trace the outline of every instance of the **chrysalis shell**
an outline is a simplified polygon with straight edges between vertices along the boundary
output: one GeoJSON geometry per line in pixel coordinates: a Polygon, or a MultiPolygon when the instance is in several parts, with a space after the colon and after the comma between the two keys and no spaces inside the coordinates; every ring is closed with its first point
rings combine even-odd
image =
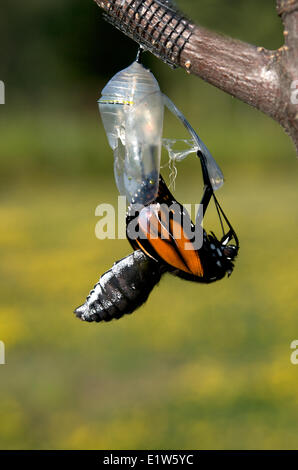
{"type": "Polygon", "coordinates": [[[102,119],[109,143],[114,153],[114,170],[116,183],[120,193],[127,196],[128,200],[145,204],[154,200],[158,191],[158,184],[162,138],[164,104],[162,95],[157,81],[151,72],[138,62],[133,62],[129,67],[117,73],[107,84],[102,91],[102,96],[98,102],[102,119]]]}

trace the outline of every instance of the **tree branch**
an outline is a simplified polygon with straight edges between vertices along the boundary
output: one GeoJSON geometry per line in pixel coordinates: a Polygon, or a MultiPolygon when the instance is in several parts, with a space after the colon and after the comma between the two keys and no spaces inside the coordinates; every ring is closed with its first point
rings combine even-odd
{"type": "Polygon", "coordinates": [[[295,90],[298,86],[298,0],[277,0],[277,10],[282,19],[284,27],[284,32],[285,44],[283,47],[283,53],[276,57],[280,82],[280,92],[282,104],[278,121],[292,138],[295,144],[298,155],[298,94],[295,90]]]}
{"type": "Polygon", "coordinates": [[[281,16],[284,26],[285,43],[280,49],[273,51],[214,33],[189,21],[166,0],[94,0],[98,5],[105,10],[107,19],[117,27],[144,47],[172,66],[180,66],[222,90],[260,110],[280,123],[293,140],[298,155],[298,94],[295,90],[295,80],[298,89],[298,0],[277,0],[277,12],[281,16]]]}
{"type": "Polygon", "coordinates": [[[181,54],[180,65],[213,85],[270,115],[274,118],[277,117],[279,106],[277,99],[280,85],[279,78],[274,66],[274,57],[273,53],[262,48],[258,48],[240,41],[218,35],[201,27],[195,27],[191,39],[185,46],[181,54]]]}

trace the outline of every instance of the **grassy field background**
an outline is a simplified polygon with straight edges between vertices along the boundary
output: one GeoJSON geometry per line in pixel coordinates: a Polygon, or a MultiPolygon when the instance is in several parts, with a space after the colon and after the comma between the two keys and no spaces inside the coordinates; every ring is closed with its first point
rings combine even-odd
{"type": "MultiPolygon", "coordinates": [[[[106,78],[95,78],[77,88],[79,74],[73,85],[67,75],[61,88],[48,87],[48,98],[41,93],[37,100],[7,83],[7,104],[0,109],[0,216],[1,220],[0,243],[0,340],[5,341],[7,365],[0,365],[0,449],[190,449],[194,448],[221,449],[297,449],[298,400],[297,395],[298,367],[290,363],[290,343],[298,337],[298,301],[297,296],[298,164],[291,142],[278,125],[256,111],[181,71],[172,71],[155,59],[149,63],[165,91],[183,111],[206,143],[224,171],[226,183],[217,196],[239,235],[240,251],[234,272],[230,278],[208,286],[192,284],[167,275],[153,292],[145,306],[130,316],[108,324],[83,324],[71,313],[84,299],[101,274],[131,250],[127,240],[97,240],[94,231],[97,220],[94,211],[101,202],[117,203],[117,192],[112,173],[112,160],[95,103],[106,78]]],[[[261,42],[267,34],[275,36],[280,24],[260,5],[266,27],[249,28],[249,17],[245,16],[246,27],[237,26],[248,2],[241,2],[240,10],[229,9],[232,19],[225,29],[216,12],[216,2],[203,3],[202,16],[195,17],[207,25],[252,40],[255,33],[261,42]]],[[[198,203],[202,194],[200,166],[194,157],[190,157],[177,168],[179,173],[175,194],[184,203],[198,203]]],[[[168,117],[164,132],[167,137],[185,136],[180,126],[168,117]]],[[[185,1],[185,10],[191,15],[193,4],[185,1]]],[[[134,51],[131,45],[127,64],[133,60],[134,51]]],[[[206,229],[213,230],[212,217],[206,229]]],[[[115,59],[114,68],[122,68],[115,59]]],[[[39,77],[46,76],[42,68],[39,77]]]]}

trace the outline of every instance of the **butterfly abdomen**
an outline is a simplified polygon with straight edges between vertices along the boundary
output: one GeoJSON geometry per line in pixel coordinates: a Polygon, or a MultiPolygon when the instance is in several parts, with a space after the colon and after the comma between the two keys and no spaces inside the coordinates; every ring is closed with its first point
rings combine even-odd
{"type": "Polygon", "coordinates": [[[144,303],[147,299],[154,286],[159,282],[162,272],[160,264],[149,258],[140,250],[136,250],[135,252],[115,263],[112,268],[102,275],[100,279],[88,296],[85,303],[74,311],[76,316],[85,321],[92,322],[108,321],[120,318],[126,314],[130,314],[144,303]]]}

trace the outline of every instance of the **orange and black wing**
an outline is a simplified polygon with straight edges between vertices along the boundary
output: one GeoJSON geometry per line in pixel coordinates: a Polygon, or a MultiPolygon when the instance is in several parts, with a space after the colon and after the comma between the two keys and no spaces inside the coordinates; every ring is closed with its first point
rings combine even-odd
{"type": "Polygon", "coordinates": [[[198,252],[194,247],[189,235],[183,227],[187,226],[183,222],[190,224],[192,229],[195,229],[182,205],[176,201],[168,189],[162,177],[160,179],[159,190],[156,202],[145,207],[141,210],[138,216],[138,236],[133,240],[129,239],[133,247],[136,249],[140,248],[146,255],[157,261],[161,261],[171,268],[177,269],[196,277],[202,277],[204,273],[203,267],[198,252]]]}

